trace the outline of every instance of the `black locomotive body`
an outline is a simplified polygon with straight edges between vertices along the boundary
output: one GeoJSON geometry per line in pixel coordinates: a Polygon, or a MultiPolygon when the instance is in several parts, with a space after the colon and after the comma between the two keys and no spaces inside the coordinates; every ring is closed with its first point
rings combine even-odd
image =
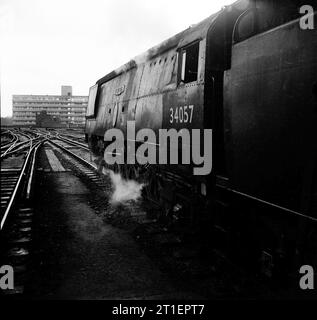
{"type": "Polygon", "coordinates": [[[127,178],[138,179],[144,171],[147,180],[144,193],[167,213],[181,207],[188,211],[190,220],[200,218],[213,221],[215,241],[221,242],[224,249],[236,253],[253,267],[261,268],[269,275],[280,270],[286,273],[302,264],[317,265],[317,168],[316,164],[317,110],[316,104],[317,44],[316,29],[301,29],[299,8],[310,3],[313,8],[315,1],[291,1],[241,0],[171,38],[102,78],[91,88],[87,113],[86,136],[93,151],[102,155],[106,146],[104,139],[105,132],[112,128],[119,128],[126,134],[127,121],[135,121],[136,131],[143,128],[150,128],[156,132],[160,129],[200,129],[209,128],[213,130],[213,165],[211,174],[204,176],[193,176],[191,165],[160,165],[140,166],[122,165],[115,167],[127,178]]]}

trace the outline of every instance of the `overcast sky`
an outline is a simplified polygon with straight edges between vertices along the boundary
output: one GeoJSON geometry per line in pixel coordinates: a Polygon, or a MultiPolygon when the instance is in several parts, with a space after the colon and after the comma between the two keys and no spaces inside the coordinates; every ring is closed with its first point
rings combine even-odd
{"type": "Polygon", "coordinates": [[[189,26],[202,20],[218,10],[224,5],[231,4],[233,0],[129,0],[0,0],[0,51],[1,107],[1,116],[12,115],[12,94],[60,94],[60,85],[72,85],[74,95],[88,95],[89,87],[95,83],[98,79],[142,52],[181,31],[189,26]]]}

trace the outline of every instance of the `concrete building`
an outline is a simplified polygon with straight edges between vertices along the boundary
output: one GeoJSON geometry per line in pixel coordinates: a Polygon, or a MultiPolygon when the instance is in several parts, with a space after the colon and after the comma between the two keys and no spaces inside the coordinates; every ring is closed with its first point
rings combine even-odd
{"type": "Polygon", "coordinates": [[[61,86],[61,95],[12,95],[13,113],[13,124],[23,126],[27,125],[28,126],[36,125],[36,115],[42,111],[46,111],[47,114],[59,118],[62,125],[72,127],[79,127],[85,125],[85,118],[88,101],[88,96],[72,96],[72,86],[61,86]]]}

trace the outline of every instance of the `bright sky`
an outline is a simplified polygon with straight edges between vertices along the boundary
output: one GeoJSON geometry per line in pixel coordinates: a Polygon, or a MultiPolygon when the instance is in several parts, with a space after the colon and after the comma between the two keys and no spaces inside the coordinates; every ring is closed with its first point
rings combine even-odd
{"type": "Polygon", "coordinates": [[[0,0],[0,54],[1,116],[10,116],[12,112],[12,94],[60,94],[60,85],[72,85],[74,95],[88,95],[89,87],[104,75],[128,61],[132,58],[164,40],[185,29],[190,25],[200,21],[217,11],[223,6],[235,2],[232,0],[115,0],[0,0]]]}

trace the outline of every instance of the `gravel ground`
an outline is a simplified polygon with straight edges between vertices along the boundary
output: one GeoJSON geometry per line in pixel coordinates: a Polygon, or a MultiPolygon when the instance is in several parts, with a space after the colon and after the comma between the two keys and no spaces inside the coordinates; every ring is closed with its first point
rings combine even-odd
{"type": "Polygon", "coordinates": [[[15,168],[19,169],[22,168],[23,162],[24,164],[25,157],[24,155],[20,155],[18,156],[11,156],[2,160],[1,163],[1,168],[4,169],[8,168],[11,169],[15,168]]]}
{"type": "Polygon", "coordinates": [[[3,144],[11,141],[11,138],[5,135],[1,135],[1,146],[3,144]]]}

